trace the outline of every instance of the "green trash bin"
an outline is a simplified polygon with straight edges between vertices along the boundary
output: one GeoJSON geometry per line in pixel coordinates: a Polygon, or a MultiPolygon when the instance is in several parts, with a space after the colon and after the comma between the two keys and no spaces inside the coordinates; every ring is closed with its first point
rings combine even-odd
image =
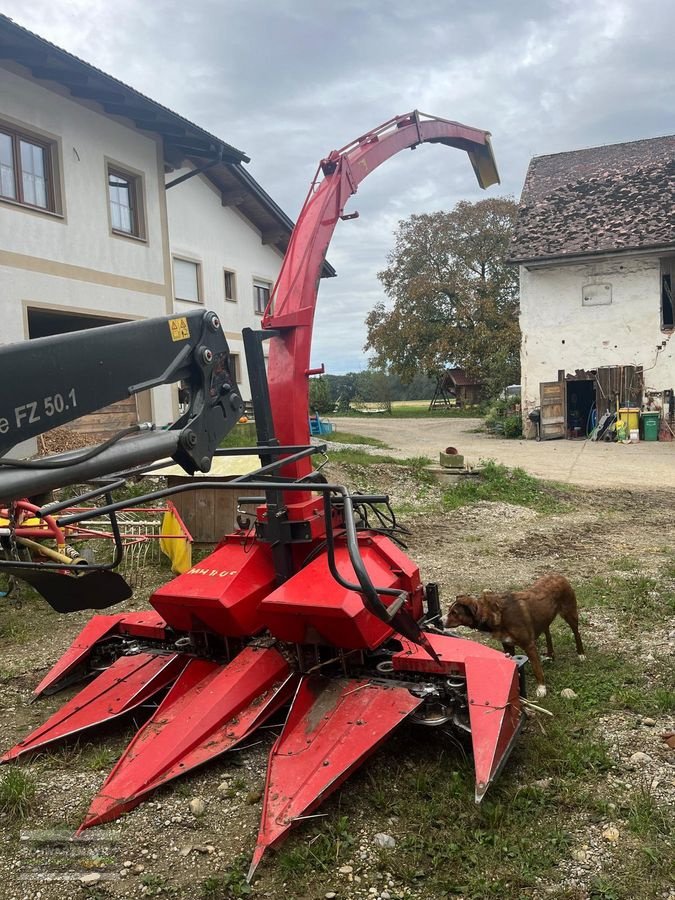
{"type": "Polygon", "coordinates": [[[657,441],[659,432],[660,414],[659,412],[648,412],[641,414],[643,437],[643,441],[657,441]]]}

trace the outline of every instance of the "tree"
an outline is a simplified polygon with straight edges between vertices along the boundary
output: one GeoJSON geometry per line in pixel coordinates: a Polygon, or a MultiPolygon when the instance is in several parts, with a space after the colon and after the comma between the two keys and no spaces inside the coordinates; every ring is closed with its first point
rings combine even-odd
{"type": "Polygon", "coordinates": [[[431,376],[450,366],[459,366],[486,384],[489,393],[497,394],[508,384],[519,381],[520,331],[518,321],[517,271],[506,262],[517,205],[511,198],[493,198],[476,202],[460,201],[452,211],[412,216],[400,222],[386,269],[378,274],[390,303],[378,302],[366,319],[368,334],[365,349],[375,351],[374,365],[399,375],[407,382],[421,372],[431,376]]]}
{"type": "Polygon", "coordinates": [[[310,414],[317,412],[321,415],[327,414],[333,411],[334,407],[334,402],[331,398],[330,389],[326,380],[322,377],[310,379],[309,386],[309,408],[310,414]]]}

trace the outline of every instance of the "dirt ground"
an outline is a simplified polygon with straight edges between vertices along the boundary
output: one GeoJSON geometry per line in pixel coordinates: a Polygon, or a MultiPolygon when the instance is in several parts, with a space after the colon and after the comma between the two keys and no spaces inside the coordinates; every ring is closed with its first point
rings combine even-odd
{"type": "Polygon", "coordinates": [[[379,417],[330,417],[338,428],[358,434],[380,439],[393,449],[392,455],[407,457],[425,455],[437,461],[439,450],[453,445],[474,466],[482,458],[490,458],[511,467],[519,466],[537,477],[591,487],[647,487],[675,489],[675,442],[640,442],[632,444],[618,444],[562,440],[538,442],[533,440],[507,440],[476,431],[482,424],[480,419],[458,418],[391,418],[379,417]]]}
{"type": "MultiPolygon", "coordinates": [[[[598,579],[617,576],[649,578],[664,585],[663,566],[672,565],[675,503],[667,490],[629,488],[636,478],[662,488],[675,462],[675,444],[585,448],[564,442],[538,445],[499,441],[468,433],[469,420],[446,423],[399,420],[375,423],[349,419],[349,429],[378,436],[410,455],[451,443],[471,455],[492,457],[525,466],[524,453],[552,478],[585,482],[584,463],[595,461],[595,475],[616,490],[582,490],[567,499],[559,512],[545,515],[526,507],[484,501],[449,512],[441,510],[439,488],[418,483],[408,472],[381,465],[328,470],[332,479],[391,491],[393,503],[417,510],[407,517],[409,554],[420,564],[423,581],[438,581],[445,603],[459,591],[521,586],[548,570],[567,574],[581,596],[590,596],[598,579]],[[609,471],[608,460],[619,460],[617,471],[609,471]],[[632,471],[621,455],[633,460],[632,471]]],[[[116,822],[88,833],[86,842],[72,840],[73,831],[133,731],[128,723],[31,759],[19,768],[34,780],[37,795],[26,819],[19,823],[0,815],[0,899],[5,900],[116,900],[153,896],[215,900],[247,896],[242,876],[255,841],[266,758],[275,732],[262,733],[247,749],[229,754],[157,795],[116,822]],[[197,797],[205,801],[204,815],[193,816],[188,803],[197,797]],[[81,879],[98,875],[88,887],[81,879]]],[[[668,816],[675,807],[675,753],[660,738],[675,725],[672,708],[643,717],[618,700],[599,709],[593,732],[609,758],[608,768],[590,776],[604,800],[564,821],[565,840],[555,847],[552,873],[513,893],[502,886],[499,897],[627,900],[631,898],[675,898],[667,883],[596,892],[634,850],[630,814],[621,802],[637,784],[648,784],[651,801],[668,816]],[[615,828],[615,840],[603,837],[615,828]]],[[[407,817],[388,814],[373,786],[380,774],[390,772],[394,761],[384,748],[323,808],[325,828],[338,835],[336,853],[303,870],[298,862],[317,848],[318,826],[305,822],[291,836],[284,852],[265,860],[252,887],[251,897],[353,900],[440,900],[451,894],[428,889],[418,871],[407,877],[374,842],[376,833],[392,833],[405,846],[407,817]]],[[[61,694],[30,704],[32,689],[89,618],[84,612],[61,618],[34,599],[21,610],[0,609],[0,731],[3,747],[11,746],[62,704],[61,694]]],[[[580,622],[591,668],[609,654],[639,662],[639,677],[629,688],[639,692],[643,683],[672,690],[672,665],[675,660],[675,618],[665,610],[658,622],[642,625],[638,614],[630,628],[614,614],[611,600],[584,608],[580,622]]],[[[548,806],[561,802],[566,777],[542,779],[535,764],[516,754],[501,778],[514,799],[529,789],[551,794],[548,806]]],[[[581,699],[589,689],[561,625],[553,635],[563,648],[548,672],[554,709],[561,689],[572,683],[581,699]]],[[[424,743],[394,744],[397,765],[413,771],[427,751],[424,743]]],[[[546,726],[538,719],[527,725],[520,744],[526,748],[546,726]]],[[[479,900],[496,894],[476,888],[451,895],[479,900]]],[[[122,608],[145,608],[147,588],[122,608]]],[[[560,715],[574,729],[573,709],[560,715]]],[[[470,777],[464,802],[472,806],[470,777]]],[[[665,589],[675,591],[675,570],[665,589]]],[[[525,813],[523,829],[532,825],[531,814],[525,813]]]]}

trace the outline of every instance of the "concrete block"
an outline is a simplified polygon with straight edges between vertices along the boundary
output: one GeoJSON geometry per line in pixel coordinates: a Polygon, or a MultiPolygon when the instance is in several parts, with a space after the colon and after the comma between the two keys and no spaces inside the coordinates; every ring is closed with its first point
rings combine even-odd
{"type": "Polygon", "coordinates": [[[440,458],[440,465],[447,468],[456,468],[463,469],[465,464],[463,454],[448,454],[441,450],[439,456],[440,458]]]}

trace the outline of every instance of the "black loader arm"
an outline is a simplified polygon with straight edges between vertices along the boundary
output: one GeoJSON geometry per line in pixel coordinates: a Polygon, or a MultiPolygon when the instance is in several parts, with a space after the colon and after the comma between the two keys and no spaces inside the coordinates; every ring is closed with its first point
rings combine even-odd
{"type": "Polygon", "coordinates": [[[209,470],[214,451],[243,413],[243,404],[230,370],[229,348],[217,314],[200,310],[180,315],[123,323],[0,347],[0,499],[7,501],[171,457],[189,473],[209,470]],[[189,409],[167,430],[155,430],[150,426],[139,435],[128,437],[89,455],[78,452],[57,455],[27,464],[7,458],[8,451],[18,443],[152,387],[181,381],[189,409]]]}

